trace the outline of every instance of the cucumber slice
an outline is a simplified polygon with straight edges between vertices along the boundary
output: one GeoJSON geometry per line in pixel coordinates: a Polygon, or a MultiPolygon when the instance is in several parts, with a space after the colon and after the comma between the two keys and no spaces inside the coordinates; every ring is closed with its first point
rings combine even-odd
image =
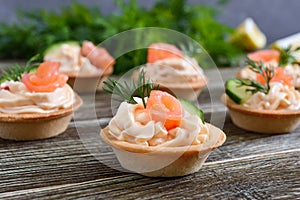
{"type": "Polygon", "coordinates": [[[240,86],[238,80],[236,79],[230,79],[226,81],[225,86],[225,91],[228,96],[235,102],[238,104],[242,104],[246,102],[252,95],[252,93],[247,91],[248,86],[240,86]]]}
{"type": "Polygon", "coordinates": [[[64,41],[66,42],[62,42],[56,43],[52,45],[45,50],[43,55],[52,54],[56,52],[58,48],[59,49],[63,44],[67,44],[73,46],[80,46],[80,43],[77,41],[64,41]]]}
{"type": "Polygon", "coordinates": [[[203,123],[205,123],[204,120],[204,115],[202,110],[201,110],[192,103],[187,100],[181,98],[177,99],[179,100],[184,109],[185,110],[190,113],[190,114],[199,116],[199,117],[203,123]]]}

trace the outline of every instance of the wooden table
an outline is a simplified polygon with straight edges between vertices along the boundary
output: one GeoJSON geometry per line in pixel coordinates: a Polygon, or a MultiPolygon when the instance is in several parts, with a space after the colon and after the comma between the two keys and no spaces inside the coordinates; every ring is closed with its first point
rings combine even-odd
{"type": "MultiPolygon", "coordinates": [[[[226,112],[226,108],[220,103],[219,98],[223,92],[223,82],[214,82],[215,70],[206,71],[210,79],[210,87],[202,92],[198,100],[200,107],[205,111],[205,118],[218,126],[222,126],[225,118],[223,129],[227,135],[227,139],[224,145],[212,152],[200,171],[194,174],[177,178],[150,178],[136,174],[116,170],[107,166],[119,167],[110,148],[101,144],[98,134],[101,126],[105,127],[112,116],[110,96],[102,92],[91,95],[81,95],[85,103],[75,115],[76,120],[72,121],[66,131],[57,137],[39,141],[20,142],[0,140],[0,199],[72,199],[76,198],[91,199],[221,199],[293,199],[300,198],[300,128],[291,133],[278,135],[263,135],[242,130],[234,126],[226,112]],[[212,97],[218,100],[211,103],[212,97]],[[95,109],[97,117],[93,115],[95,109]]],[[[238,68],[221,69],[224,80],[234,75],[238,68]]]]}

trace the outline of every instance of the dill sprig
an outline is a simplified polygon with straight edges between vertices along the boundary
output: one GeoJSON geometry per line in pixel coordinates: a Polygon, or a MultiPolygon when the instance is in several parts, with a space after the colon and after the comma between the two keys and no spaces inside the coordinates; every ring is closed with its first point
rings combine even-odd
{"type": "Polygon", "coordinates": [[[294,49],[293,50],[291,45],[287,46],[289,47],[284,48],[280,48],[279,50],[280,54],[279,61],[279,66],[286,66],[287,64],[291,64],[298,63],[298,62],[294,54],[294,52],[298,51],[300,50],[300,46],[298,46],[298,47],[294,49]]]}
{"type": "Polygon", "coordinates": [[[254,72],[259,74],[262,75],[263,79],[264,79],[266,84],[263,84],[258,82],[254,80],[246,79],[237,79],[237,82],[238,80],[240,86],[247,86],[250,87],[245,90],[253,94],[257,92],[262,92],[266,94],[268,94],[268,93],[270,89],[270,82],[271,80],[274,76],[275,75],[274,68],[273,66],[267,66],[262,62],[257,63],[257,62],[252,60],[248,58],[247,61],[248,66],[249,64],[249,69],[250,69],[254,72]]]}
{"type": "Polygon", "coordinates": [[[1,74],[0,83],[11,80],[12,81],[19,81],[22,77],[23,74],[27,72],[28,73],[33,71],[37,68],[40,63],[35,61],[38,61],[41,57],[39,53],[28,60],[28,62],[26,62],[25,66],[22,66],[18,64],[11,66],[6,70],[1,69],[1,74]]]}
{"type": "Polygon", "coordinates": [[[113,97],[113,100],[120,102],[126,101],[127,102],[133,104],[138,104],[133,97],[136,96],[141,97],[143,104],[143,105],[146,109],[146,103],[144,98],[150,96],[150,92],[153,90],[157,90],[159,87],[159,85],[155,86],[153,82],[149,79],[146,80],[146,76],[144,69],[142,69],[139,74],[139,76],[136,83],[133,79],[130,83],[124,82],[123,84],[117,81],[110,78],[109,77],[107,81],[104,81],[103,90],[108,93],[111,94],[115,95],[118,97],[113,97]]]}
{"type": "Polygon", "coordinates": [[[236,79],[236,80],[239,85],[237,86],[246,86],[250,87],[246,89],[246,92],[252,92],[250,93],[255,94],[257,92],[262,92],[266,94],[268,93],[268,88],[264,85],[252,80],[248,79],[236,79]]]}

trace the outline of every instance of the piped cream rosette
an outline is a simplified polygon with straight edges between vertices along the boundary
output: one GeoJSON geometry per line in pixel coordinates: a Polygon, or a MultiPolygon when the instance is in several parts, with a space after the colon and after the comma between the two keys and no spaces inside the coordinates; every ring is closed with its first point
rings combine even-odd
{"type": "Polygon", "coordinates": [[[146,74],[147,77],[160,86],[160,89],[168,92],[180,98],[184,98],[188,100],[192,101],[196,100],[200,93],[203,87],[207,84],[208,80],[205,75],[201,67],[200,67],[195,59],[188,57],[182,58],[169,58],[157,61],[153,63],[148,63],[144,66],[140,67],[139,70],[134,72],[133,75],[134,79],[137,79],[139,73],[143,70],[146,74]]]}
{"type": "Polygon", "coordinates": [[[152,80],[155,84],[160,86],[160,90],[166,91],[173,95],[177,97],[186,99],[192,101],[196,100],[200,93],[203,87],[207,85],[208,80],[204,74],[203,70],[195,59],[188,56],[174,45],[169,44],[165,43],[152,43],[148,48],[147,59],[147,63],[138,70],[133,73],[133,79],[136,80],[142,70],[146,72],[146,76],[152,80]]]}

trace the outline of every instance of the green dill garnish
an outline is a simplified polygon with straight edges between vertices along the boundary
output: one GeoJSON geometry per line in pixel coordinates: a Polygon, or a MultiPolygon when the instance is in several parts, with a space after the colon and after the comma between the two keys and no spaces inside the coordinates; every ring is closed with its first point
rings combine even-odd
{"type": "Polygon", "coordinates": [[[159,87],[159,85],[155,86],[153,82],[149,79],[147,81],[145,75],[145,71],[142,69],[139,74],[139,76],[137,81],[136,83],[133,79],[131,83],[124,82],[123,84],[117,81],[110,78],[108,78],[108,81],[104,81],[104,86],[102,87],[104,91],[110,94],[116,95],[118,97],[112,99],[119,102],[121,102],[125,101],[131,104],[138,104],[133,97],[136,96],[141,97],[143,104],[143,105],[146,109],[146,103],[144,97],[149,97],[152,90],[157,90],[159,87]]]}
{"type": "Polygon", "coordinates": [[[15,65],[10,67],[6,70],[3,70],[2,68],[1,74],[0,83],[2,83],[6,81],[19,81],[24,73],[28,73],[33,71],[38,67],[39,63],[40,62],[35,62],[38,61],[40,59],[40,55],[38,54],[28,60],[28,62],[24,65],[26,66],[22,66],[18,64],[15,65]]]}
{"type": "Polygon", "coordinates": [[[246,79],[237,79],[237,81],[239,84],[239,86],[246,86],[250,87],[246,89],[247,92],[251,92],[253,94],[257,92],[262,92],[266,94],[268,94],[268,93],[270,89],[270,82],[272,78],[273,78],[275,73],[274,71],[274,67],[272,66],[267,66],[262,62],[258,63],[248,58],[247,63],[252,71],[261,75],[265,81],[266,84],[263,84],[258,82],[254,80],[246,79]]]}
{"type": "Polygon", "coordinates": [[[294,49],[293,50],[291,45],[290,45],[286,48],[280,48],[279,50],[280,54],[279,61],[279,66],[286,66],[288,64],[293,64],[297,63],[297,59],[296,58],[293,54],[295,52],[300,50],[300,46],[294,49]]]}

